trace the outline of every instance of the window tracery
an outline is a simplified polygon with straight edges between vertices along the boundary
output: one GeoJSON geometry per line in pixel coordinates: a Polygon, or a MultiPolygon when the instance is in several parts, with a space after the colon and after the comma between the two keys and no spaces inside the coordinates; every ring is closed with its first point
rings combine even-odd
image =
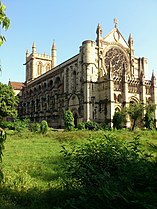
{"type": "Polygon", "coordinates": [[[113,70],[113,71],[115,75],[122,75],[124,67],[125,67],[125,70],[129,69],[128,68],[128,62],[126,56],[122,50],[116,47],[114,47],[110,48],[106,53],[105,58],[104,62],[105,60],[105,64],[107,71],[108,71],[111,66],[113,70]]]}

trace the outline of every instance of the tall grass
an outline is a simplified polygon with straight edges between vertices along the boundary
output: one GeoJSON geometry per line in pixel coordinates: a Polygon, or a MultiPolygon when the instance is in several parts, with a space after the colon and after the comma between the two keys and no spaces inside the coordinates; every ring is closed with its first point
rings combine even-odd
{"type": "Polygon", "coordinates": [[[33,133],[27,131],[21,134],[13,131],[8,133],[7,139],[5,143],[5,147],[3,159],[3,169],[4,179],[0,186],[0,209],[54,209],[67,208],[67,202],[69,198],[72,202],[72,197],[76,197],[77,191],[65,189],[65,170],[63,170],[64,161],[64,157],[61,151],[65,147],[68,149],[74,149],[75,146],[85,144],[90,139],[98,138],[103,140],[104,135],[117,136],[122,140],[130,142],[135,136],[140,135],[140,141],[142,148],[156,156],[157,152],[157,131],[144,131],[136,130],[133,132],[125,130],[113,131],[83,131],[61,132],[57,132],[49,130],[45,135],[33,133]]]}

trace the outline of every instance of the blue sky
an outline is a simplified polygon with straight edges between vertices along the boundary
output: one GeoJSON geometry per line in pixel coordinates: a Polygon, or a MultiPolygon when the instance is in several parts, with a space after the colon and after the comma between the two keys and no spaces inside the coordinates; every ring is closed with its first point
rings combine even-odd
{"type": "Polygon", "coordinates": [[[135,55],[138,57],[148,57],[149,69],[147,74],[147,78],[150,78],[153,69],[157,76],[157,0],[54,0],[1,0],[8,7],[6,12],[11,21],[10,29],[6,32],[0,31],[5,35],[7,40],[1,48],[0,46],[0,63],[2,67],[2,72],[0,75],[0,82],[7,84],[9,80],[14,81],[25,81],[25,65],[24,67],[26,49],[31,50],[33,40],[36,44],[38,53],[43,53],[50,54],[53,40],[55,40],[57,48],[57,62],[58,64],[75,55],[79,52],[79,48],[84,40],[90,39],[95,41],[97,24],[100,23],[103,30],[103,36],[107,35],[114,27],[113,19],[116,17],[118,20],[118,28],[127,41],[130,33],[132,33],[134,40],[135,55]]]}

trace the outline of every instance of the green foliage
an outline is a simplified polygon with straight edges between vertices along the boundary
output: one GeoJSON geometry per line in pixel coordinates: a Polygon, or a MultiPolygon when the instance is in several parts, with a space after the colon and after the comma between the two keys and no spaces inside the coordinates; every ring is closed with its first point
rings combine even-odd
{"type": "Polygon", "coordinates": [[[2,161],[2,156],[3,152],[2,152],[4,148],[4,141],[6,138],[6,134],[3,129],[0,128],[0,184],[3,178],[3,174],[1,165],[2,161]]]}
{"type": "Polygon", "coordinates": [[[0,116],[1,118],[8,117],[16,117],[17,115],[17,108],[16,110],[18,103],[18,99],[15,95],[15,94],[10,86],[8,86],[5,84],[0,83],[0,116]]]}
{"type": "Polygon", "coordinates": [[[65,129],[69,131],[73,130],[74,128],[74,120],[73,113],[69,110],[68,110],[64,112],[64,121],[65,129]]]}
{"type": "Polygon", "coordinates": [[[126,120],[126,111],[124,110],[120,112],[115,112],[113,118],[113,128],[120,129],[122,129],[124,127],[126,120]]]}
{"type": "Polygon", "coordinates": [[[15,126],[14,122],[10,121],[0,121],[0,127],[4,129],[15,130],[15,126]]]}
{"type": "Polygon", "coordinates": [[[154,128],[154,120],[155,108],[156,108],[155,104],[151,103],[149,104],[147,104],[146,107],[146,112],[144,120],[145,120],[145,127],[151,130],[154,128]]]}
{"type": "Polygon", "coordinates": [[[101,128],[101,126],[96,122],[92,121],[88,121],[86,122],[82,122],[78,124],[78,129],[81,130],[85,129],[90,130],[100,130],[101,128]]]}
{"type": "Polygon", "coordinates": [[[40,123],[36,123],[38,122],[34,123],[30,123],[29,125],[29,129],[31,132],[38,133],[41,131],[41,127],[40,123]]]}
{"type": "Polygon", "coordinates": [[[42,120],[40,124],[40,131],[42,134],[46,134],[48,130],[48,124],[46,120],[42,120]]]}
{"type": "Polygon", "coordinates": [[[130,107],[127,107],[127,113],[129,114],[130,118],[132,121],[132,130],[134,130],[135,126],[137,121],[141,119],[142,121],[142,116],[144,108],[144,107],[142,103],[132,103],[128,106],[130,107]]]}
{"type": "Polygon", "coordinates": [[[81,122],[79,123],[77,128],[80,130],[84,130],[85,128],[85,122],[81,122]]]}
{"type": "MultiPolygon", "coordinates": [[[[10,25],[10,21],[7,17],[5,13],[6,9],[6,7],[1,1],[0,4],[0,24],[2,28],[2,29],[7,30],[8,29],[10,25]]],[[[0,34],[0,47],[2,45],[5,40],[6,40],[4,36],[0,34]]]]}
{"type": "Polygon", "coordinates": [[[13,123],[14,123],[15,131],[19,133],[24,132],[22,131],[28,130],[29,125],[30,121],[28,118],[21,119],[17,118],[18,119],[15,119],[13,123]]]}
{"type": "Polygon", "coordinates": [[[66,163],[64,172],[67,177],[65,185],[67,189],[77,191],[76,196],[70,199],[67,205],[71,208],[89,208],[93,209],[104,208],[120,209],[133,208],[141,209],[150,208],[157,208],[157,201],[155,200],[157,183],[157,179],[156,175],[157,169],[157,161],[151,161],[151,155],[144,153],[139,140],[139,136],[135,137],[132,141],[128,143],[121,140],[114,136],[108,135],[108,136],[92,139],[87,143],[76,147],[69,151],[63,146],[63,152],[66,163]],[[147,192],[151,189],[151,193],[147,192]]]}
{"type": "MultiPolygon", "coordinates": [[[[157,209],[156,173],[157,165],[156,167],[157,141],[157,135],[155,130],[150,131],[146,130],[142,131],[137,129],[133,132],[127,130],[101,131],[76,131],[64,132],[48,130],[46,135],[30,132],[22,132],[22,135],[14,134],[9,135],[7,129],[7,139],[5,142],[5,149],[3,152],[3,170],[4,178],[0,185],[0,209],[46,209],[50,208],[57,209],[69,209],[73,208],[78,209],[105,209],[124,209],[128,208],[141,209],[157,209]],[[69,168],[68,159],[76,163],[75,154],[68,156],[69,153],[77,153],[79,163],[78,172],[81,172],[84,177],[83,181],[71,176],[69,168]],[[65,159],[60,152],[62,146],[65,147],[65,159]],[[89,186],[85,187],[86,177],[91,179],[89,186]],[[64,161],[66,163],[63,170],[64,161]],[[142,150],[148,150],[148,153],[142,150]],[[106,153],[106,157],[102,156],[106,153]]],[[[78,173],[78,177],[82,176],[78,173]]]]}

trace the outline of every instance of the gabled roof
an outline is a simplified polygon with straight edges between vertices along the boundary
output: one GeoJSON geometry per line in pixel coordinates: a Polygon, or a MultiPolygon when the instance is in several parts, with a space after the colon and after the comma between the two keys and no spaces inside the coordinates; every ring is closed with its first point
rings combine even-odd
{"type": "Polygon", "coordinates": [[[25,84],[21,82],[15,82],[9,81],[8,84],[10,86],[15,90],[21,90],[22,88],[23,86],[24,88],[25,84]]]}
{"type": "Polygon", "coordinates": [[[103,39],[105,42],[114,43],[118,43],[122,45],[123,47],[127,48],[130,46],[128,44],[120,32],[116,26],[111,32],[106,35],[103,39]]]}

